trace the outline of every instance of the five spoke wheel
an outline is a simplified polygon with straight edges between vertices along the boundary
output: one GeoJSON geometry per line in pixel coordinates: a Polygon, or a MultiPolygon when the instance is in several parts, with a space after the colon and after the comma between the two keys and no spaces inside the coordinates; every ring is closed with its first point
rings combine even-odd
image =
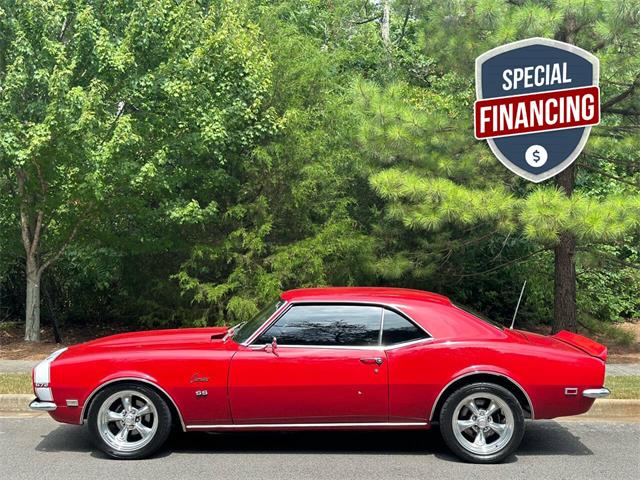
{"type": "Polygon", "coordinates": [[[446,443],[457,455],[465,460],[476,463],[495,463],[501,461],[514,452],[521,440],[524,433],[524,416],[522,407],[512,392],[500,385],[482,382],[463,386],[449,395],[440,410],[440,429],[446,443]]]}
{"type": "Polygon", "coordinates": [[[152,438],[158,427],[158,417],[156,408],[150,399],[145,395],[137,391],[125,390],[113,394],[105,400],[101,406],[98,414],[99,432],[103,440],[114,449],[125,452],[137,450],[147,444],[152,438]]]}
{"type": "Polygon", "coordinates": [[[498,451],[507,444],[513,435],[514,427],[514,419],[511,410],[505,402],[496,395],[489,393],[471,394],[460,401],[454,412],[453,421],[454,434],[461,445],[471,452],[482,455],[498,451]]]}
{"type": "Polygon", "coordinates": [[[171,412],[165,400],[152,387],[133,382],[123,382],[108,386],[98,393],[90,405],[88,418],[89,428],[96,445],[108,455],[118,458],[142,458],[148,456],[159,448],[166,441],[171,429],[171,412]]]}

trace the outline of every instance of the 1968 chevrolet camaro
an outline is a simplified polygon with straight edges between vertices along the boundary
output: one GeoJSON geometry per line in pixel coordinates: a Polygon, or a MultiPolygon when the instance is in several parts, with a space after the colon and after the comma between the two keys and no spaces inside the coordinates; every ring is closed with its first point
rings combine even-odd
{"type": "Polygon", "coordinates": [[[150,455],[164,443],[173,425],[189,431],[336,429],[426,429],[438,424],[446,444],[463,460],[481,463],[499,462],[515,451],[523,436],[526,419],[544,419],[585,413],[597,398],[610,394],[603,386],[607,348],[585,337],[564,331],[550,337],[498,327],[457,306],[444,296],[415,290],[383,288],[325,288],[287,291],[250,321],[233,327],[196,328],[120,334],[59,350],[33,369],[35,399],[30,408],[47,411],[57,421],[75,424],[86,423],[98,448],[115,458],[140,458],[150,455]]]}

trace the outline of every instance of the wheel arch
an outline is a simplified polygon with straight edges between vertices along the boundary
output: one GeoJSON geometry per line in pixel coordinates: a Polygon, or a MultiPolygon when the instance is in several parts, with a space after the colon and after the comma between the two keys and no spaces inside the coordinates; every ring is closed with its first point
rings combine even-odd
{"type": "Polygon", "coordinates": [[[163,398],[167,404],[172,414],[173,418],[178,418],[183,432],[186,432],[185,424],[180,410],[171,396],[161,387],[156,383],[150,380],[138,377],[119,377],[100,383],[88,396],[84,403],[80,418],[80,423],[83,424],[87,418],[90,407],[91,404],[99,392],[109,386],[119,383],[139,383],[152,388],[155,392],[163,398]]]}
{"type": "Polygon", "coordinates": [[[437,423],[441,408],[450,394],[462,387],[473,383],[482,382],[492,383],[503,387],[510,391],[517,399],[523,410],[525,418],[533,420],[535,416],[533,404],[525,389],[521,385],[508,375],[491,371],[473,371],[456,377],[452,380],[440,391],[432,408],[429,420],[430,423],[437,423]]]}

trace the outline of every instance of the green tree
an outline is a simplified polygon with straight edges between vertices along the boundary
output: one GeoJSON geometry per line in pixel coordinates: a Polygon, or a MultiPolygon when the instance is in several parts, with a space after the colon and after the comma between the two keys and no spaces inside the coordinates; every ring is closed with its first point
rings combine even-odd
{"type": "Polygon", "coordinates": [[[284,289],[333,284],[359,284],[371,278],[370,266],[373,255],[373,239],[365,229],[371,211],[361,206],[376,200],[367,184],[368,167],[352,144],[350,133],[356,126],[348,89],[354,70],[365,70],[374,75],[384,58],[384,51],[380,49],[379,27],[370,23],[355,26],[351,20],[366,12],[350,8],[357,2],[344,2],[332,10],[314,2],[270,2],[257,8],[256,18],[273,60],[273,87],[266,102],[278,113],[280,129],[277,133],[247,154],[247,165],[238,175],[243,186],[234,201],[221,209],[222,221],[208,226],[193,248],[191,256],[176,275],[184,292],[202,306],[200,323],[245,320],[284,289]]]}
{"type": "Polygon", "coordinates": [[[382,88],[371,84],[357,84],[355,96],[360,100],[363,117],[359,137],[360,142],[380,164],[391,167],[371,177],[372,186],[389,202],[389,215],[409,228],[432,232],[485,225],[505,235],[516,235],[535,243],[539,247],[526,256],[551,249],[555,257],[554,330],[576,328],[576,255],[578,251],[598,252],[598,246],[625,241],[625,235],[636,231],[640,223],[640,199],[636,183],[623,180],[637,171],[639,138],[636,122],[640,98],[638,87],[639,59],[636,53],[640,39],[638,2],[603,2],[593,1],[521,2],[421,2],[412,23],[424,52],[433,60],[431,73],[421,85],[409,78],[410,85],[393,83],[382,88]],[[499,44],[533,36],[555,38],[578,45],[597,54],[601,61],[602,125],[595,128],[587,148],[578,162],[551,181],[535,187],[516,179],[499,166],[486,147],[472,138],[473,60],[479,54],[499,44]],[[627,183],[616,192],[596,192],[581,187],[590,177],[600,173],[627,183]],[[618,174],[606,174],[612,168],[618,169],[618,174]]]}
{"type": "Polygon", "coordinates": [[[26,267],[26,340],[39,341],[40,303],[40,282],[44,271],[61,257],[77,238],[90,241],[118,233],[127,236],[129,249],[163,249],[166,231],[177,225],[194,225],[215,216],[219,206],[213,201],[202,204],[198,197],[210,198],[206,192],[224,187],[238,155],[276,127],[271,114],[262,102],[269,83],[270,61],[258,38],[256,28],[244,16],[242,6],[224,2],[176,2],[170,1],[114,2],[97,5],[93,2],[72,0],[59,2],[37,0],[21,2],[1,2],[0,13],[0,186],[3,190],[2,224],[8,228],[19,224],[20,240],[9,243],[7,249],[23,248],[26,267]]]}

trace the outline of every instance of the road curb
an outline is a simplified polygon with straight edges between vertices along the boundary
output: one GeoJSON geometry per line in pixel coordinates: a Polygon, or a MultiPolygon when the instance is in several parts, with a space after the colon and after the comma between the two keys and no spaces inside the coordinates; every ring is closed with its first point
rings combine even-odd
{"type": "Polygon", "coordinates": [[[0,412],[23,412],[30,411],[28,407],[29,403],[36,397],[32,394],[0,394],[0,412]]]}
{"type": "MultiPolygon", "coordinates": [[[[586,419],[593,418],[627,418],[640,419],[640,400],[621,400],[597,399],[588,413],[574,417],[567,417],[578,419],[582,418],[586,419]]],[[[0,412],[29,412],[28,404],[35,398],[33,394],[0,394],[0,412]]]]}
{"type": "Polygon", "coordinates": [[[640,400],[634,399],[621,399],[617,400],[613,399],[597,399],[594,404],[588,412],[574,418],[632,418],[636,420],[640,418],[640,400]]]}

